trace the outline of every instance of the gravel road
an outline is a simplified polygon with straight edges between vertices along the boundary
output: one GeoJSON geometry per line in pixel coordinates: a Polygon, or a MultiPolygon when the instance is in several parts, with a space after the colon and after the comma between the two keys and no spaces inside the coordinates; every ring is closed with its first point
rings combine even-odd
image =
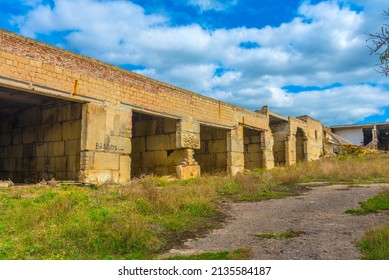
{"type": "Polygon", "coordinates": [[[389,184],[372,184],[353,187],[345,185],[339,185],[315,187],[303,195],[276,200],[253,202],[228,203],[227,207],[229,216],[219,229],[215,229],[204,236],[188,240],[181,246],[170,250],[165,256],[192,254],[217,251],[231,251],[241,248],[247,248],[252,251],[253,259],[286,260],[291,259],[306,260],[325,259],[323,260],[344,259],[350,260],[362,258],[355,243],[367,229],[383,226],[389,226],[389,211],[360,216],[344,214],[345,210],[358,207],[358,202],[368,199],[384,189],[389,188],[389,184]],[[277,233],[291,231],[299,233],[297,237],[280,239],[267,239],[256,237],[255,234],[266,233],[277,233]]]}

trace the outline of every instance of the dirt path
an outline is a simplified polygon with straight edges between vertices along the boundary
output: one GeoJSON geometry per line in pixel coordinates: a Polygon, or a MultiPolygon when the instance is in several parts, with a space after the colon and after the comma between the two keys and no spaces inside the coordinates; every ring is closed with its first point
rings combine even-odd
{"type": "Polygon", "coordinates": [[[359,239],[367,229],[384,225],[389,226],[389,211],[361,216],[354,216],[342,213],[349,208],[358,208],[358,202],[370,198],[385,188],[389,188],[388,184],[377,184],[360,187],[350,187],[342,185],[316,187],[301,196],[287,198],[279,200],[272,200],[257,202],[233,203],[228,204],[230,217],[222,227],[211,232],[207,236],[194,239],[187,240],[182,247],[170,250],[165,256],[191,254],[226,250],[231,251],[241,248],[250,248],[253,254],[253,259],[360,259],[360,255],[355,245],[355,240],[359,239]],[[299,236],[286,239],[266,239],[255,237],[254,234],[265,233],[278,233],[287,231],[301,232],[299,236]]]}

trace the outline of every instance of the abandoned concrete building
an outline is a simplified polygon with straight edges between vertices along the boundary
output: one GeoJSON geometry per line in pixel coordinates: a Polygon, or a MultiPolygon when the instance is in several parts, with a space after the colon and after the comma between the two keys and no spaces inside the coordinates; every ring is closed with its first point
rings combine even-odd
{"type": "Polygon", "coordinates": [[[323,125],[318,121],[306,116],[296,118],[283,116],[273,112],[266,106],[255,112],[216,100],[130,72],[108,64],[42,43],[4,30],[0,31],[0,180],[8,178],[17,183],[37,182],[43,179],[74,180],[97,183],[125,183],[144,174],[167,175],[175,174],[179,178],[199,177],[201,172],[213,173],[222,171],[232,175],[257,168],[272,168],[276,166],[292,165],[298,162],[318,159],[323,152],[323,125]]]}
{"type": "Polygon", "coordinates": [[[359,146],[363,146],[380,150],[385,151],[389,151],[389,122],[383,122],[381,123],[362,124],[352,125],[339,125],[330,127],[331,131],[336,134],[347,140],[352,144],[359,146]]]}

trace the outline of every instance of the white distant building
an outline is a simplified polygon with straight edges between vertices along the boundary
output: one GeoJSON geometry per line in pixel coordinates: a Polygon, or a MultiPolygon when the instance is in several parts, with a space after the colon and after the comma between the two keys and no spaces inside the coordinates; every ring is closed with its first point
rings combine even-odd
{"type": "Polygon", "coordinates": [[[333,133],[343,138],[356,145],[379,149],[379,150],[388,151],[389,149],[389,122],[384,122],[380,123],[363,124],[353,125],[341,125],[331,126],[330,128],[333,133]]]}

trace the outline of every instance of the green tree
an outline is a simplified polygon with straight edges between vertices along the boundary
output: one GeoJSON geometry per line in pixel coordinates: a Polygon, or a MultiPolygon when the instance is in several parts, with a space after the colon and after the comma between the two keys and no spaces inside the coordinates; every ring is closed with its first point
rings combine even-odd
{"type": "MultiPolygon", "coordinates": [[[[379,63],[375,66],[377,66],[376,71],[383,74],[387,77],[389,74],[389,24],[383,24],[380,32],[372,33],[367,33],[368,37],[367,42],[368,42],[368,46],[370,50],[370,54],[379,54],[379,63]]],[[[385,20],[389,20],[389,9],[383,12],[385,20]]]]}

